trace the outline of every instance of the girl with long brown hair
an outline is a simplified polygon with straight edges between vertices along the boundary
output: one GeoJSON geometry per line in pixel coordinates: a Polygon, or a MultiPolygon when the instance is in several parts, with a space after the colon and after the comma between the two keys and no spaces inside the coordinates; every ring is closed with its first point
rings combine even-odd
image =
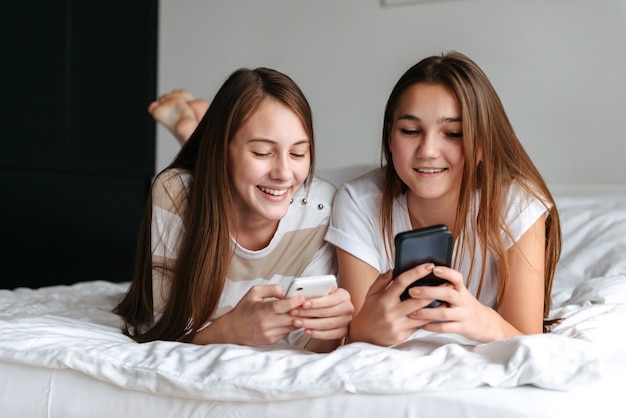
{"type": "Polygon", "coordinates": [[[124,318],[124,331],[138,341],[173,340],[202,344],[225,343],[252,345],[271,344],[283,340],[314,351],[328,351],[337,346],[346,333],[353,309],[348,292],[334,288],[329,295],[306,300],[301,296],[284,299],[285,290],[293,277],[336,273],[336,261],[333,246],[324,242],[335,188],[314,176],[314,143],[311,111],[308,102],[296,84],[286,75],[271,69],[259,68],[254,70],[241,69],[233,73],[221,87],[199,124],[171,164],[154,179],[141,228],[134,279],[127,294],[115,310],[124,318]]]}
{"type": "Polygon", "coordinates": [[[349,332],[349,340],[391,345],[401,342],[421,328],[428,331],[457,333],[469,339],[486,342],[517,335],[543,332],[543,319],[549,315],[551,286],[561,247],[559,217],[551,193],[514,132],[499,98],[484,72],[472,60],[459,53],[453,52],[424,59],[406,71],[394,87],[386,105],[382,138],[382,167],[344,185],[337,194],[326,239],[337,247],[340,283],[350,293],[355,309],[349,332]],[[438,224],[446,225],[456,239],[452,268],[422,264],[392,279],[394,253],[393,238],[397,233],[438,224]],[[434,287],[420,286],[409,289],[410,298],[401,302],[399,297],[410,284],[431,273],[450,283],[434,287]],[[427,307],[434,299],[445,302],[436,308],[427,307]]]}

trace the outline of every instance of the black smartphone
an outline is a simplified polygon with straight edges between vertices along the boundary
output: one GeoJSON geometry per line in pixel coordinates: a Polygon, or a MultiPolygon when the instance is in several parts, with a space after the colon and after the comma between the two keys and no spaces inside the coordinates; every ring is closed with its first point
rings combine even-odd
{"type": "MultiPolygon", "coordinates": [[[[397,234],[394,239],[395,251],[395,265],[393,275],[394,278],[405,271],[410,269],[418,265],[431,262],[437,265],[450,267],[451,263],[454,242],[452,234],[445,225],[436,225],[428,227],[421,228],[397,234]]],[[[403,301],[409,298],[408,289],[415,286],[437,286],[447,282],[445,279],[438,278],[431,273],[427,276],[414,282],[405,289],[400,298],[403,301]]],[[[426,307],[432,308],[440,305],[442,301],[434,301],[426,307]]]]}

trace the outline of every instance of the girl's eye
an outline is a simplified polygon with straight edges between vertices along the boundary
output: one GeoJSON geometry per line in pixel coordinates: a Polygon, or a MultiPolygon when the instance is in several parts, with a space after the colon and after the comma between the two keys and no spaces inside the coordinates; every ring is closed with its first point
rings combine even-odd
{"type": "Polygon", "coordinates": [[[461,139],[463,136],[462,132],[449,132],[446,134],[449,138],[456,139],[461,139]]]}
{"type": "Polygon", "coordinates": [[[419,134],[420,131],[416,129],[408,129],[400,128],[400,132],[405,135],[415,135],[419,134]]]}
{"type": "Polygon", "coordinates": [[[257,157],[262,158],[266,157],[270,155],[270,153],[254,152],[253,151],[253,155],[255,155],[257,157]]]}
{"type": "Polygon", "coordinates": [[[290,156],[295,159],[303,159],[308,156],[310,150],[308,144],[306,145],[300,145],[296,147],[293,147],[290,151],[290,156]]]}

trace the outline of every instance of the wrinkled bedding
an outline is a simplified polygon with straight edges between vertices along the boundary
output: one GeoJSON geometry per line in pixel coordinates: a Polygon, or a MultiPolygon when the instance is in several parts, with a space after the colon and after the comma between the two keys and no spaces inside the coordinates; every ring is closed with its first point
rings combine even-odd
{"type": "Polygon", "coordinates": [[[478,344],[451,334],[435,334],[419,331],[407,342],[391,348],[379,347],[363,343],[349,344],[329,354],[308,353],[286,345],[267,347],[250,347],[230,345],[193,346],[189,344],[160,341],[139,345],[119,332],[120,318],[110,312],[129,285],[98,281],[37,289],[0,290],[0,361],[52,369],[70,369],[123,388],[200,400],[265,401],[313,398],[340,393],[394,394],[458,390],[485,386],[506,388],[529,385],[545,389],[564,391],[598,381],[615,360],[624,362],[618,354],[626,352],[626,229],[626,197],[605,198],[565,197],[557,199],[563,224],[564,248],[553,290],[553,315],[563,319],[549,334],[517,337],[487,344],[478,344]]]}

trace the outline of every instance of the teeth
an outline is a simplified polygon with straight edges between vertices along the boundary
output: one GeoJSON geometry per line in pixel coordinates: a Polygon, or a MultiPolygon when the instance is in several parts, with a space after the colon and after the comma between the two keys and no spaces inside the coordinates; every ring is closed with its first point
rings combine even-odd
{"type": "Polygon", "coordinates": [[[276,196],[280,196],[286,193],[287,191],[287,189],[279,189],[281,190],[275,189],[271,189],[260,186],[257,187],[262,191],[262,192],[276,196]]]}
{"type": "Polygon", "coordinates": [[[434,169],[417,169],[418,173],[419,172],[430,174],[442,172],[445,170],[443,169],[436,169],[432,168],[434,169]]]}

